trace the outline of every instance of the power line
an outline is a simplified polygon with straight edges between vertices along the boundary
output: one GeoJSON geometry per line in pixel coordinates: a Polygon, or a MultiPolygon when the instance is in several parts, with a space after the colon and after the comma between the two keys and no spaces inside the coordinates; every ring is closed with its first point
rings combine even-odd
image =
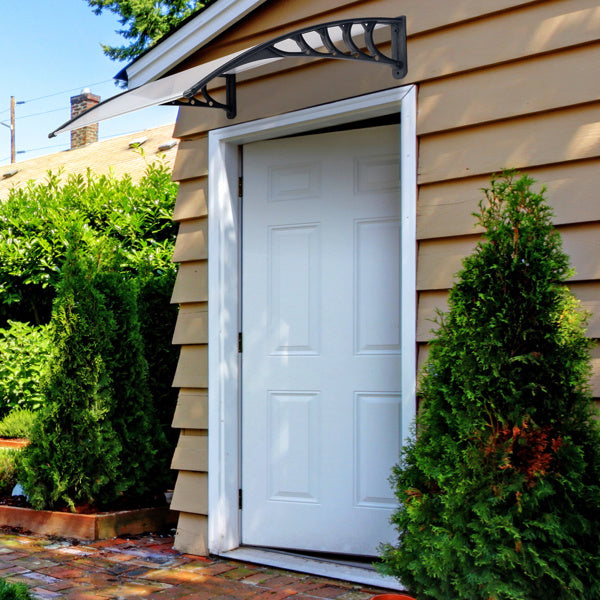
{"type": "Polygon", "coordinates": [[[68,107],[64,107],[49,110],[47,111],[29,114],[27,115],[18,116],[16,120],[21,120],[27,118],[39,116],[56,112],[63,111],[63,112],[68,111],[68,107]]]}
{"type": "MultiPolygon", "coordinates": [[[[91,83],[85,86],[80,86],[73,88],[68,89],[38,97],[25,100],[18,101],[18,104],[24,104],[34,102],[45,99],[76,91],[86,87],[92,88],[93,86],[102,85],[109,82],[113,81],[112,79],[108,79],[99,82],[91,83]]],[[[0,115],[1,115],[10,111],[10,109],[4,109],[0,111],[0,115]]],[[[34,115],[26,115],[19,118],[25,118],[29,116],[36,116],[39,114],[47,114],[45,113],[37,113],[34,115]]]]}
{"type": "Polygon", "coordinates": [[[28,149],[20,152],[28,153],[54,148],[64,147],[68,146],[68,142],[66,142],[61,144],[57,144],[41,147],[28,149]]]}
{"type": "MultiPolygon", "coordinates": [[[[82,86],[77,87],[73,88],[35,98],[22,101],[24,103],[28,103],[33,102],[67,93],[82,89],[82,86]]],[[[93,86],[100,85],[114,80],[109,79],[103,81],[89,84],[83,87],[87,87],[92,88],[93,86]]]]}
{"type": "MultiPolygon", "coordinates": [[[[64,143],[62,144],[56,144],[54,145],[35,148],[24,150],[20,150],[16,153],[20,155],[45,150],[57,148],[68,149],[68,143],[64,143]]],[[[0,166],[7,166],[1,164],[6,161],[10,161],[11,157],[0,158],[0,166]]]]}

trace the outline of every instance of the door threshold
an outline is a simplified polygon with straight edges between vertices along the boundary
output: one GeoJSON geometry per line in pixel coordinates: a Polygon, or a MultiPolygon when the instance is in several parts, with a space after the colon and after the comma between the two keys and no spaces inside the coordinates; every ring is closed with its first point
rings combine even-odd
{"type": "Polygon", "coordinates": [[[404,589],[400,583],[394,578],[380,574],[372,568],[361,566],[345,561],[339,562],[331,559],[319,558],[284,551],[246,546],[241,546],[236,549],[219,553],[220,557],[248,562],[320,576],[387,589],[400,590],[404,589]]]}

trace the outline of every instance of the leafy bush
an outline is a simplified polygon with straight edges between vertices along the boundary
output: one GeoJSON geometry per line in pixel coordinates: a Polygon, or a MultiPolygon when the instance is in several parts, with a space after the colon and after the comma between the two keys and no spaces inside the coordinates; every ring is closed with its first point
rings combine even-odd
{"type": "Polygon", "coordinates": [[[0,203],[0,326],[5,326],[4,334],[0,329],[0,418],[14,407],[36,408],[40,402],[41,370],[49,353],[46,328],[36,326],[49,323],[69,245],[68,237],[72,228],[79,230],[79,247],[82,255],[93,255],[99,244],[118,249],[116,262],[111,267],[139,289],[142,314],[144,351],[151,368],[150,389],[154,410],[161,419],[160,427],[174,445],[174,438],[170,426],[176,398],[170,388],[178,353],[170,343],[177,309],[170,305],[170,295],[175,276],[175,266],[171,261],[176,232],[172,217],[177,188],[166,165],[158,161],[149,165],[140,183],[134,183],[130,177],[97,176],[88,171],[87,176],[73,175],[63,180],[60,174],[49,173],[46,182],[31,182],[22,188],[12,190],[7,200],[0,203]]]}
{"type": "Polygon", "coordinates": [[[17,471],[16,462],[18,454],[21,450],[8,448],[0,448],[0,495],[10,495],[14,487],[17,483],[17,471]]]}
{"type": "Polygon", "coordinates": [[[593,413],[588,383],[590,341],[584,337],[584,317],[578,310],[577,303],[564,284],[571,271],[542,194],[532,192],[532,179],[508,174],[492,181],[478,219],[485,229],[484,239],[465,262],[449,298],[449,313],[443,317],[426,366],[421,388],[423,403],[417,422],[417,437],[403,451],[399,465],[393,470],[393,481],[400,506],[393,519],[399,533],[398,545],[382,547],[383,571],[400,579],[420,600],[534,600],[550,595],[558,600],[592,600],[600,597],[600,435],[593,413]]]}
{"type": "Polygon", "coordinates": [[[53,345],[47,382],[43,389],[45,400],[31,437],[31,443],[23,452],[21,464],[21,481],[34,508],[69,508],[73,510],[82,505],[108,507],[124,495],[145,496],[163,490],[166,469],[160,462],[164,456],[164,439],[156,422],[147,380],[147,369],[139,327],[135,282],[118,270],[119,252],[112,244],[100,243],[91,255],[82,253],[82,232],[75,230],[69,244],[59,292],[52,320],[53,345]]]}
{"type": "Polygon", "coordinates": [[[15,409],[6,415],[0,422],[0,436],[6,438],[26,438],[30,437],[36,418],[36,414],[34,411],[27,409],[15,409]]]}
{"type": "Polygon", "coordinates": [[[32,597],[26,585],[22,583],[12,583],[0,578],[0,600],[32,600],[32,597]]]}
{"type": "Polygon", "coordinates": [[[25,187],[12,189],[8,198],[0,204],[0,325],[6,324],[8,319],[28,322],[36,324],[48,323],[67,248],[67,236],[73,224],[84,230],[88,241],[106,237],[115,241],[123,251],[121,270],[144,274],[175,270],[171,260],[176,227],[171,219],[177,187],[170,179],[169,169],[161,162],[150,164],[140,183],[134,183],[130,177],[96,176],[88,170],[87,176],[71,175],[63,182],[60,174],[48,173],[47,182],[30,182],[25,187]]]}
{"type": "Polygon", "coordinates": [[[8,321],[8,327],[0,330],[0,417],[17,408],[37,409],[41,402],[39,383],[44,373],[49,347],[49,340],[47,326],[32,326],[27,323],[15,321],[8,321]]]}

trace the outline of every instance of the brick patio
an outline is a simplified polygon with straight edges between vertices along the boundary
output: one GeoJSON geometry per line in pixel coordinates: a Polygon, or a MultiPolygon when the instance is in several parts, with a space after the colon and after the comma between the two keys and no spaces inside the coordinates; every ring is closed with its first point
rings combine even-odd
{"type": "Polygon", "coordinates": [[[293,600],[367,600],[380,591],[356,584],[226,560],[185,555],[172,549],[173,537],[150,535],[129,539],[118,538],[113,540],[87,543],[0,532],[0,576],[8,580],[26,583],[38,599],[64,598],[71,600],[116,600],[128,598],[167,600],[279,600],[286,598],[293,600]]]}

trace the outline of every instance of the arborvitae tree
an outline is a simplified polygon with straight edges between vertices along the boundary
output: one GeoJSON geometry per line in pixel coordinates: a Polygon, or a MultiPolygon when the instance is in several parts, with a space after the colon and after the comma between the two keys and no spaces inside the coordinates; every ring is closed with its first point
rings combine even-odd
{"type": "Polygon", "coordinates": [[[142,501],[165,491],[169,473],[166,440],[157,420],[148,383],[148,369],[144,355],[137,302],[138,286],[135,280],[119,270],[119,253],[114,244],[107,241],[85,245],[78,233],[71,238],[52,320],[54,350],[50,361],[48,381],[43,389],[45,397],[43,409],[33,433],[31,444],[24,452],[21,462],[24,488],[35,508],[68,508],[75,510],[87,505],[97,508],[109,508],[120,505],[124,499],[142,501]]]}
{"type": "Polygon", "coordinates": [[[70,240],[52,320],[52,348],[47,381],[43,385],[44,404],[31,436],[31,444],[24,450],[20,464],[20,479],[32,505],[36,508],[50,508],[67,507],[74,510],[76,506],[96,504],[107,497],[104,490],[116,488],[115,494],[125,490],[116,483],[120,481],[120,459],[121,445],[111,422],[113,407],[112,381],[105,360],[115,335],[115,320],[107,309],[104,297],[93,281],[93,273],[88,262],[80,258],[82,240],[73,235],[70,240]]]}
{"type": "MultiPolygon", "coordinates": [[[[120,469],[115,491],[124,488],[129,496],[143,499],[159,494],[167,489],[172,451],[167,448],[167,441],[158,420],[150,391],[148,366],[144,353],[144,342],[141,332],[140,313],[138,309],[139,282],[115,270],[105,268],[94,277],[95,286],[102,291],[105,303],[115,323],[114,334],[110,341],[110,354],[104,357],[111,379],[113,395],[111,421],[121,447],[119,455],[120,469]]],[[[142,318],[149,318],[145,313],[142,318]]]]}
{"type": "Polygon", "coordinates": [[[585,318],[565,284],[571,272],[542,193],[532,192],[533,180],[508,173],[493,181],[480,206],[479,222],[485,230],[483,240],[466,260],[449,297],[449,312],[442,317],[421,382],[422,406],[416,423],[416,437],[405,447],[391,477],[400,505],[392,520],[399,532],[398,546],[382,546],[383,571],[398,578],[419,600],[538,600],[550,597],[559,600],[600,599],[600,435],[588,386],[590,341],[584,335],[585,318]]]}
{"type": "Polygon", "coordinates": [[[170,462],[179,434],[178,430],[171,426],[179,391],[171,385],[176,368],[178,355],[170,344],[175,327],[178,311],[178,306],[170,303],[175,279],[175,271],[155,271],[142,281],[138,281],[139,286],[138,303],[141,330],[145,348],[144,352],[148,365],[148,378],[153,397],[153,402],[163,434],[168,439],[169,449],[164,454],[170,462]]]}

